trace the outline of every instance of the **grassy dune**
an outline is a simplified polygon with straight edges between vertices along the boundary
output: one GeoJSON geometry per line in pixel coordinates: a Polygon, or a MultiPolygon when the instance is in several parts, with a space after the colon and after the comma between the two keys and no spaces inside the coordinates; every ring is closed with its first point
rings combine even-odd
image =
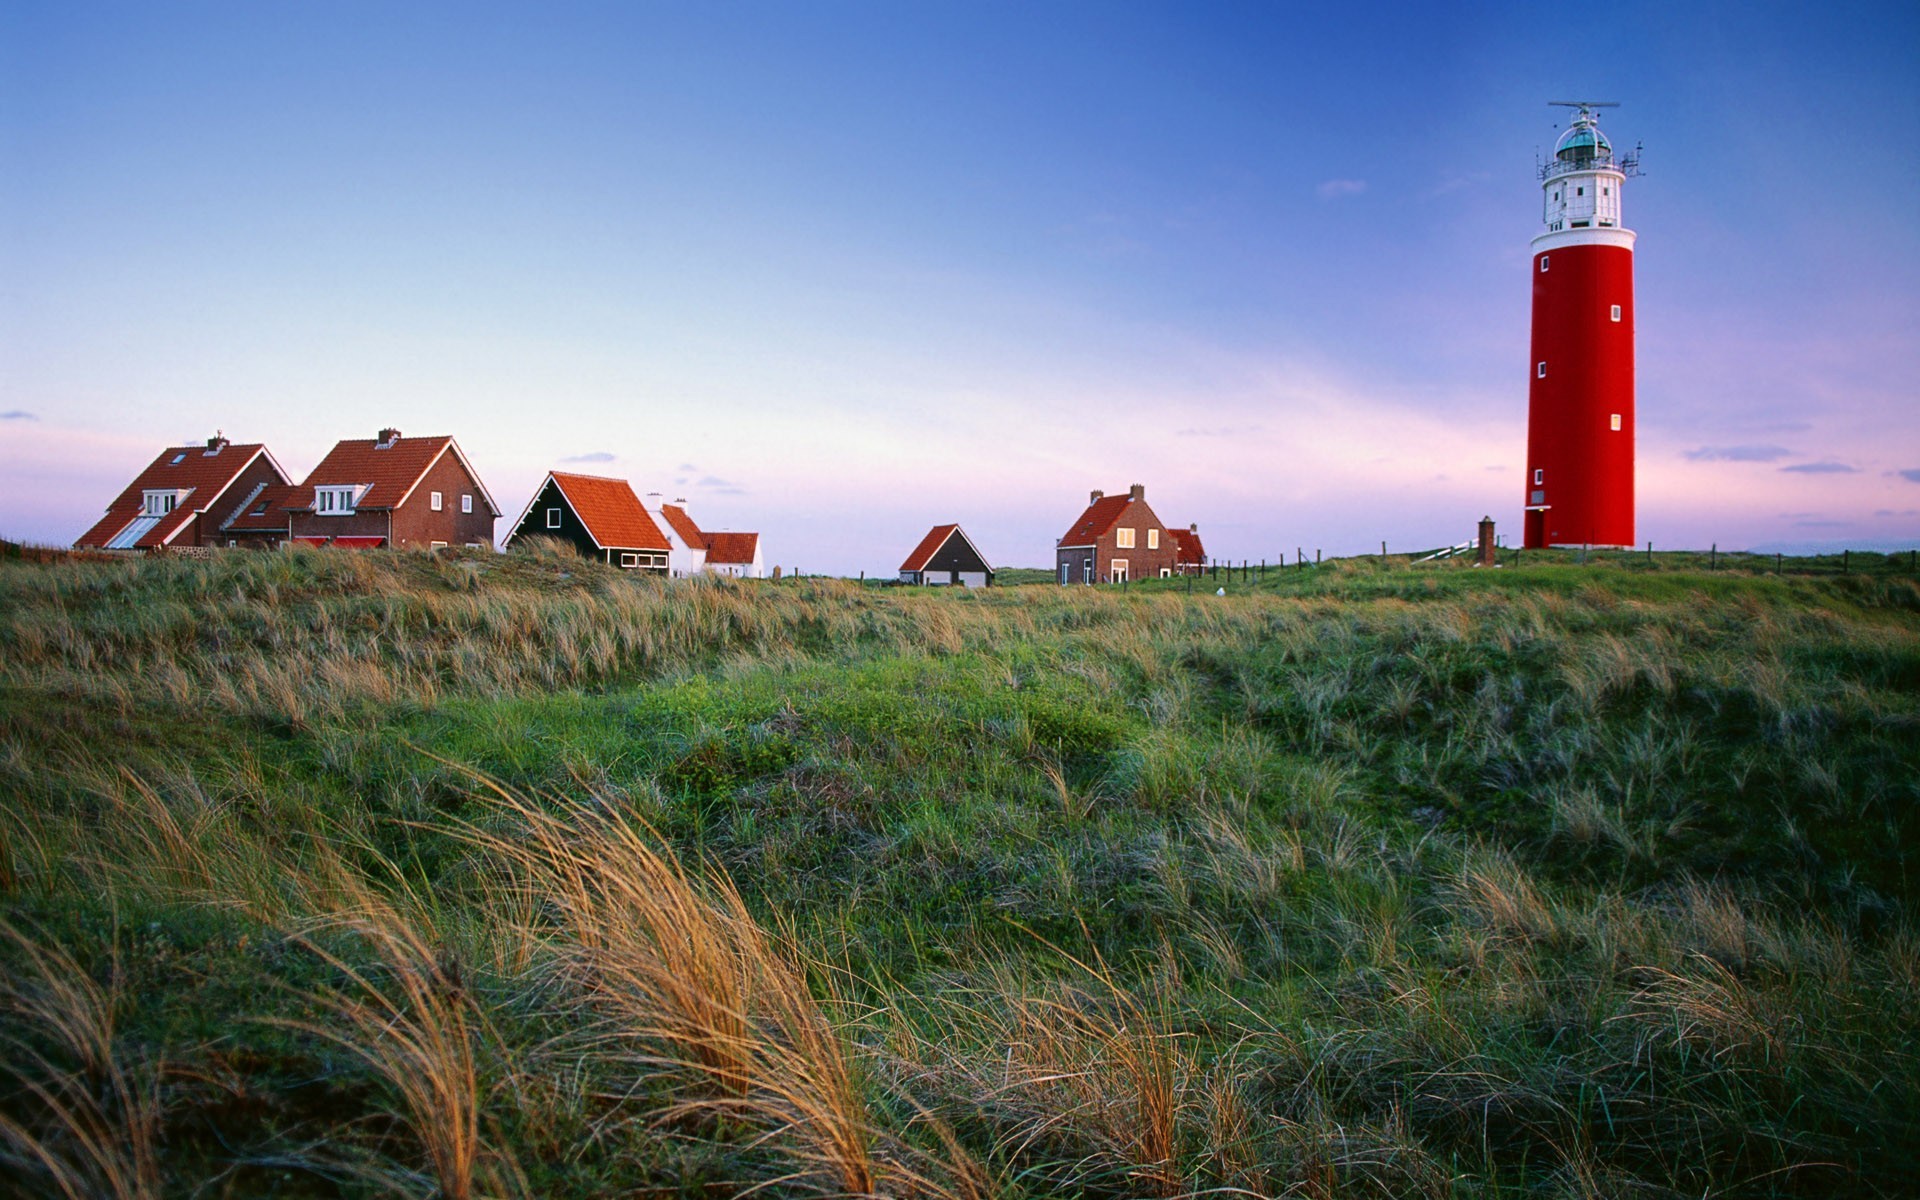
{"type": "Polygon", "coordinates": [[[825,581],[652,583],[542,553],[476,557],[298,553],[134,562],[0,562],[0,1191],[69,1196],[1573,1196],[1913,1195],[1920,1181],[1920,587],[1891,560],[1820,578],[1533,556],[1517,571],[1355,560],[1227,584],[927,593],[825,581]]]}

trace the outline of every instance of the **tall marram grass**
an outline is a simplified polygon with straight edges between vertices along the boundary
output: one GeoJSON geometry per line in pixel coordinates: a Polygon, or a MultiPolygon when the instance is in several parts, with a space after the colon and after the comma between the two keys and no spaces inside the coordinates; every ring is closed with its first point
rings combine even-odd
{"type": "Polygon", "coordinates": [[[829,582],[644,581],[554,554],[447,557],[297,553],[133,562],[0,565],[0,921],[21,932],[0,939],[0,1188],[69,1195],[246,1194],[1063,1196],[1910,1195],[1920,1186],[1907,1146],[1920,1139],[1919,997],[1920,593],[1904,580],[1795,580],[1600,570],[1294,572],[1220,597],[1161,586],[930,594],[829,582]]]}
{"type": "Polygon", "coordinates": [[[616,1110],[641,1106],[631,1119],[648,1128],[694,1119],[718,1130],[737,1123],[755,1131],[755,1142],[775,1149],[783,1165],[769,1181],[787,1191],[839,1196],[893,1195],[964,1196],[977,1191],[977,1174],[964,1158],[937,1163],[877,1127],[853,1052],[831,1019],[832,999],[816,1000],[805,964],[755,920],[732,881],[715,867],[700,881],[646,829],[601,800],[543,805],[493,786],[495,829],[468,826],[465,837],[515,868],[515,884],[549,914],[519,932],[546,950],[547,993],[566,1012],[569,1031],[545,1051],[549,1058],[581,1058],[595,1063],[615,1088],[616,1110]]]}

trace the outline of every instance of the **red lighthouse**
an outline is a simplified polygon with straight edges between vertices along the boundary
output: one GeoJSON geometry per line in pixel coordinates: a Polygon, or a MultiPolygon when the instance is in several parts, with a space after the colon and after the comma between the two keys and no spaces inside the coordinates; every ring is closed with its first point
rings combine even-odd
{"type": "Polygon", "coordinates": [[[1615,155],[1593,112],[1611,102],[1555,102],[1578,110],[1541,172],[1545,230],[1532,240],[1533,291],[1524,546],[1630,546],[1635,542],[1634,461],[1635,415],[1633,272],[1634,233],[1620,224],[1623,179],[1638,174],[1638,151],[1615,155]]]}

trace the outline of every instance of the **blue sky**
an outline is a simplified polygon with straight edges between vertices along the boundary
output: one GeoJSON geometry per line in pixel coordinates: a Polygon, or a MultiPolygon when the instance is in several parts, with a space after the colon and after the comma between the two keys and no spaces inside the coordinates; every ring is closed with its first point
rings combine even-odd
{"type": "Polygon", "coordinates": [[[1463,541],[1484,512],[1517,536],[1525,428],[1529,240],[1540,228],[1534,156],[1552,145],[1562,97],[1620,100],[1604,124],[1617,144],[1645,143],[1645,176],[1627,186],[1625,222],[1638,232],[1639,534],[1661,546],[1920,543],[1920,238],[1910,211],[1920,187],[1920,8],[1885,5],[1624,5],[1559,26],[1539,6],[1010,4],[10,5],[0,20],[0,537],[70,542],[159,447],[212,434],[266,442],[298,478],[337,440],[383,427],[455,435],[511,518],[552,466],[618,475],[687,501],[704,526],[763,531],[768,562],[810,571],[890,573],[930,524],[958,519],[997,564],[1043,566],[1090,491],[1143,483],[1163,520],[1198,523],[1216,555],[1255,559],[1463,541]]]}

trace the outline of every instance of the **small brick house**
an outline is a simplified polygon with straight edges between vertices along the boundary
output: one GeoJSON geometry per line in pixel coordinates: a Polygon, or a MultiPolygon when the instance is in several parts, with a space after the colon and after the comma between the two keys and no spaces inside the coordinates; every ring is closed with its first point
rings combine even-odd
{"type": "Polygon", "coordinates": [[[223,531],[225,524],[273,489],[288,485],[288,476],[263,444],[234,444],[218,433],[203,444],[168,447],[109,505],[105,515],[74,542],[75,548],[152,551],[232,545],[223,531]]]}
{"type": "Polygon", "coordinates": [[[498,508],[451,436],[403,437],[398,429],[387,428],[376,439],[340,441],[287,497],[288,539],[295,543],[353,548],[391,547],[428,549],[449,546],[491,548],[498,508]]]}
{"type": "Polygon", "coordinates": [[[1208,561],[1203,544],[1197,531],[1197,523],[1184,530],[1176,528],[1169,530],[1176,543],[1176,573],[1183,575],[1197,575],[1203,573],[1208,561]]]}
{"type": "Polygon", "coordinates": [[[1086,509],[1056,544],[1056,565],[1059,584],[1113,582],[1173,575],[1179,563],[1175,538],[1146,502],[1144,485],[1134,484],[1126,495],[1108,496],[1097,490],[1092,492],[1086,509]]]}
{"type": "Polygon", "coordinates": [[[507,548],[528,537],[549,537],[570,543],[583,555],[622,569],[664,576],[668,573],[670,544],[626,480],[553,471],[548,474],[503,543],[507,548]]]}
{"type": "Polygon", "coordinates": [[[935,526],[901,564],[899,577],[903,582],[920,585],[960,585],[968,587],[991,587],[994,571],[977,547],[956,523],[935,526]]]}

